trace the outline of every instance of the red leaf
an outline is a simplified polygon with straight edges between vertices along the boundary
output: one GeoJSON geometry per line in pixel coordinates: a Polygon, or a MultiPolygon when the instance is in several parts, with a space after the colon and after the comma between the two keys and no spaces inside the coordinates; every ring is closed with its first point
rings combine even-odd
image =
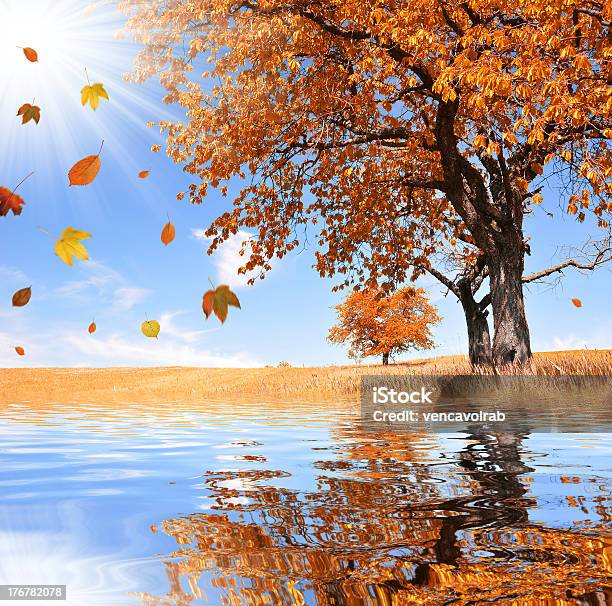
{"type": "Polygon", "coordinates": [[[26,204],[23,199],[12,191],[7,188],[0,186],[0,216],[7,216],[9,211],[12,211],[14,215],[20,215],[22,211],[22,206],[26,204]]]}

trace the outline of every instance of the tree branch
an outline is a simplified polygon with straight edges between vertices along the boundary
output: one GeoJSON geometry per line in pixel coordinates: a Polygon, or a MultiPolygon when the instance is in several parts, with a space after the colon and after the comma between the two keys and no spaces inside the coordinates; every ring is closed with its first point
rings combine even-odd
{"type": "Polygon", "coordinates": [[[606,263],[612,260],[611,248],[607,248],[600,251],[591,262],[582,263],[573,259],[569,259],[563,262],[540,271],[523,276],[522,281],[524,283],[531,283],[558,272],[562,273],[563,269],[569,267],[573,267],[579,270],[583,270],[592,271],[597,267],[606,263]]]}

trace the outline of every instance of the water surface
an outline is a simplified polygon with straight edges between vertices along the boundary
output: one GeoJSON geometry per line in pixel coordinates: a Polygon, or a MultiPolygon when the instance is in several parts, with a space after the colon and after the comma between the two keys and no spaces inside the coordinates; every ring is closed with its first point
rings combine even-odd
{"type": "Polygon", "coordinates": [[[195,405],[165,404],[17,404],[0,407],[0,584],[31,583],[67,584],[68,603],[83,606],[146,606],[315,604],[336,606],[425,604],[604,605],[612,599],[608,586],[612,555],[605,533],[610,527],[611,434],[481,434],[477,431],[450,434],[412,434],[366,429],[360,423],[357,410],[350,404],[215,403],[195,405]]]}

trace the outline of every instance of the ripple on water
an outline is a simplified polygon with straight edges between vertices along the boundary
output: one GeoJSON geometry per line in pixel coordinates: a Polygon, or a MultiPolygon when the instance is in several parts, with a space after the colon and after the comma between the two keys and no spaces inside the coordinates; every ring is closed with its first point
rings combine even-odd
{"type": "Polygon", "coordinates": [[[610,521],[610,435],[542,435],[414,434],[368,431],[357,421],[354,406],[268,403],[260,404],[211,402],[194,405],[75,405],[13,406],[0,411],[0,583],[67,583],[70,604],[99,605],[292,604],[351,605],[368,604],[568,604],[604,604],[604,584],[610,573],[610,547],[604,536],[610,521]]]}

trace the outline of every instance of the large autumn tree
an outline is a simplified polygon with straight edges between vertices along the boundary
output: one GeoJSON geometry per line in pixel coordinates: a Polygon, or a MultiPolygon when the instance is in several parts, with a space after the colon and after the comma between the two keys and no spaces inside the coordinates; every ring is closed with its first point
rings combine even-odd
{"type": "Polygon", "coordinates": [[[336,309],[338,316],[337,324],[330,329],[328,338],[332,343],[349,344],[349,356],[359,358],[382,355],[382,365],[387,365],[392,354],[404,352],[413,349],[430,349],[433,345],[431,327],[440,321],[436,308],[429,303],[423,290],[409,287],[405,287],[392,294],[386,294],[380,289],[366,289],[352,292],[336,309]]]}
{"type": "Polygon", "coordinates": [[[553,175],[564,183],[561,206],[578,220],[607,230],[612,187],[609,139],[612,132],[611,37],[612,4],[588,0],[390,0],[320,2],[307,0],[121,0],[135,38],[145,46],[134,75],[140,80],[159,73],[169,101],[184,106],[186,121],[160,123],[168,135],[168,154],[196,178],[189,191],[191,202],[202,203],[210,187],[220,187],[222,193],[236,176],[242,185],[231,210],[221,213],[209,228],[213,249],[242,228],[255,230],[244,267],[268,270],[272,257],[281,257],[302,244],[310,223],[317,224],[318,271],[390,290],[409,274],[415,277],[428,269],[435,254],[455,246],[465,272],[488,278],[494,325],[492,355],[498,364],[529,361],[531,349],[523,296],[524,260],[528,247],[523,220],[533,207],[542,203],[540,178],[553,175]],[[388,216],[397,218],[389,239],[388,216]]]}

